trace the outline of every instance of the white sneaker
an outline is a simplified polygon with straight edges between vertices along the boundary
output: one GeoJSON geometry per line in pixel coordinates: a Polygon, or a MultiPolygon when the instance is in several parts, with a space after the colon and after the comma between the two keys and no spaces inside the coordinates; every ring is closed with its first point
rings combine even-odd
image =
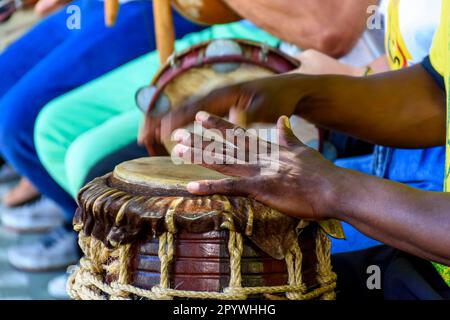
{"type": "Polygon", "coordinates": [[[51,297],[58,299],[70,299],[70,298],[67,292],[67,288],[66,288],[69,275],[65,274],[52,279],[48,284],[48,292],[51,297]]]}
{"type": "Polygon", "coordinates": [[[64,217],[61,209],[52,201],[46,198],[41,198],[35,202],[20,207],[12,208],[3,208],[1,215],[1,221],[4,227],[19,232],[44,232],[60,226],[64,223],[64,217]]]}
{"type": "Polygon", "coordinates": [[[76,234],[61,227],[45,236],[39,241],[11,248],[8,252],[8,259],[11,265],[18,269],[28,271],[48,271],[61,269],[78,262],[79,257],[77,243],[77,238],[76,234]]]}

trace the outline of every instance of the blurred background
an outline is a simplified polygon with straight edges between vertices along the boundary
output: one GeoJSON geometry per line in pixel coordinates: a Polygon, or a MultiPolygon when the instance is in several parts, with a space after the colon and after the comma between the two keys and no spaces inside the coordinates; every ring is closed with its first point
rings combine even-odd
{"type": "MultiPolygon", "coordinates": [[[[49,294],[48,287],[50,281],[60,276],[65,274],[65,269],[55,271],[34,273],[32,272],[23,272],[12,267],[8,260],[8,251],[13,248],[35,242],[42,236],[41,233],[21,233],[4,227],[0,219],[0,300],[15,300],[56,299],[49,294]]],[[[12,43],[30,29],[43,18],[36,15],[31,7],[26,7],[13,12],[12,7],[7,5],[9,1],[0,1],[0,18],[0,54],[12,43]]],[[[0,199],[2,199],[19,184],[20,178],[11,168],[4,164],[0,169],[0,199]]],[[[6,213],[11,209],[4,205],[2,200],[0,204],[0,216],[6,213]]]]}
{"type": "MultiPolygon", "coordinates": [[[[65,273],[65,269],[51,272],[22,272],[12,267],[8,260],[8,251],[12,248],[35,241],[41,237],[41,233],[19,233],[4,227],[0,221],[0,300],[29,300],[56,299],[49,294],[48,285],[51,280],[57,278],[65,273]]],[[[19,182],[19,176],[13,176],[7,181],[1,181],[0,186],[0,197],[4,197],[7,192],[19,182]]],[[[0,215],[9,210],[4,205],[0,205],[0,215]]]]}

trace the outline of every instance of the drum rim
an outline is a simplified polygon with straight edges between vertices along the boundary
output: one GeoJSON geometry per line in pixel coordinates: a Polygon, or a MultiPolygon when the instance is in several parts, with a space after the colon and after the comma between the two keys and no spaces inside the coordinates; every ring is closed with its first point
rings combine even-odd
{"type": "Polygon", "coordinates": [[[261,67],[278,74],[291,71],[301,66],[301,62],[297,59],[288,55],[269,45],[249,40],[232,38],[222,38],[213,40],[205,41],[195,45],[172,56],[166,64],[162,66],[151,82],[151,86],[155,86],[156,90],[148,107],[146,114],[149,115],[154,108],[161,94],[172,81],[190,70],[197,67],[209,65],[216,63],[239,62],[261,67]],[[269,55],[280,61],[282,60],[292,67],[288,70],[279,70],[274,63],[269,63],[267,58],[266,61],[254,59],[247,57],[232,55],[217,57],[204,57],[200,60],[198,59],[194,62],[189,62],[181,68],[174,68],[177,61],[185,62],[187,57],[192,54],[201,52],[211,43],[216,40],[228,40],[236,42],[240,45],[250,49],[261,49],[261,52],[266,51],[266,56],[269,57],[269,55]]]}

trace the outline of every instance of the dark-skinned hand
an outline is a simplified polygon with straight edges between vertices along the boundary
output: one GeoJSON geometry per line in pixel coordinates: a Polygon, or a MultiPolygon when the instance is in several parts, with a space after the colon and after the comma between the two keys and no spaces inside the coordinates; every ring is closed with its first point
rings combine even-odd
{"type": "MultiPolygon", "coordinates": [[[[227,179],[215,181],[201,181],[191,182],[188,186],[188,191],[197,195],[207,195],[220,194],[250,197],[293,217],[315,220],[331,218],[333,199],[333,189],[339,177],[339,169],[325,159],[316,151],[306,146],[296,138],[292,131],[288,118],[284,116],[278,119],[277,126],[279,133],[279,157],[274,157],[266,152],[257,151],[256,162],[241,164],[217,164],[236,156],[237,152],[232,155],[226,151],[212,153],[211,158],[217,161],[201,162],[203,166],[233,177],[227,179]],[[269,165],[277,170],[270,174],[260,175],[269,165]]],[[[206,156],[205,150],[212,142],[204,142],[195,147],[193,143],[198,137],[184,129],[180,129],[175,132],[174,137],[179,143],[174,148],[174,154],[186,160],[192,160],[194,154],[202,154],[206,156]]],[[[205,112],[199,112],[196,117],[205,129],[218,129],[225,138],[226,130],[232,129],[238,135],[243,134],[244,130],[216,116],[211,115],[205,112]]],[[[276,146],[246,133],[259,143],[266,144],[269,150],[275,150],[276,146]]],[[[239,149],[234,139],[227,139],[223,146],[224,151],[226,144],[232,143],[236,151],[239,149]]],[[[246,160],[250,159],[249,149],[250,141],[245,146],[246,160]]]]}

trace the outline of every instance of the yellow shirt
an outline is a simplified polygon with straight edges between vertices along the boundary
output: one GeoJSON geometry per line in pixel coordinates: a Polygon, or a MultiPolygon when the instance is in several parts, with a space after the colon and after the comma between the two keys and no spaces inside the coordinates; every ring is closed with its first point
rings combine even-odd
{"type": "Polygon", "coordinates": [[[400,0],[390,0],[388,4],[388,10],[386,19],[387,23],[386,30],[387,30],[385,38],[385,46],[389,63],[392,70],[398,70],[409,66],[408,62],[412,60],[412,56],[408,49],[402,34],[401,31],[399,17],[399,8],[400,0]]]}
{"type": "Polygon", "coordinates": [[[389,63],[392,70],[396,70],[410,66],[421,62],[429,53],[432,43],[433,37],[439,25],[442,4],[442,0],[383,0],[380,9],[385,19],[386,30],[385,37],[385,47],[389,63]]]}
{"type": "MultiPolygon", "coordinates": [[[[434,72],[441,76],[445,85],[447,96],[447,132],[446,171],[444,185],[444,192],[450,192],[450,115],[450,54],[450,0],[443,0],[442,5],[442,9],[440,25],[434,39],[430,54],[430,58],[431,66],[434,70],[434,72]]],[[[450,267],[434,264],[448,285],[450,286],[450,267]]]]}

